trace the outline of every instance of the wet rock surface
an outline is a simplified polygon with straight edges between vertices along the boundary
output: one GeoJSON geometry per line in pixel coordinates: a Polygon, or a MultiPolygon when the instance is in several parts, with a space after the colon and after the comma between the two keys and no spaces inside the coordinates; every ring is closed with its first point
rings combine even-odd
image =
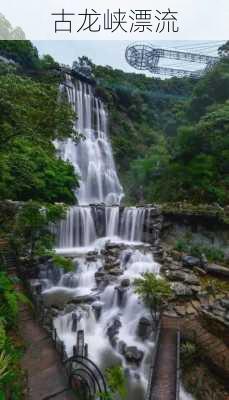
{"type": "Polygon", "coordinates": [[[63,309],[66,304],[73,301],[73,300],[75,296],[75,292],[71,290],[67,290],[66,288],[62,287],[56,287],[48,291],[43,292],[42,296],[43,300],[45,306],[49,307],[53,306],[60,309],[63,309]]]}
{"type": "Polygon", "coordinates": [[[127,362],[138,365],[140,364],[144,356],[144,352],[140,350],[135,346],[127,346],[123,348],[123,354],[127,362]]]}
{"type": "Polygon", "coordinates": [[[138,336],[142,339],[146,339],[149,338],[150,335],[152,330],[152,323],[149,319],[145,317],[141,317],[138,324],[137,332],[138,336]]]}
{"type": "Polygon", "coordinates": [[[71,299],[71,303],[79,304],[82,303],[91,303],[98,299],[98,295],[94,294],[89,294],[85,295],[75,296],[75,297],[71,299]]]}
{"type": "Polygon", "coordinates": [[[117,340],[117,336],[119,332],[119,330],[122,324],[118,318],[115,318],[110,324],[107,329],[107,334],[112,345],[112,346],[116,346],[117,340]]]}

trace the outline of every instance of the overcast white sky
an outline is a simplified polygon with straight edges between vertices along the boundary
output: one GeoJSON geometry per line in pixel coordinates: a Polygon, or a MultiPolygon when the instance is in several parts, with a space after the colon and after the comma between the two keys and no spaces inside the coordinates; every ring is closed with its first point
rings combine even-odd
{"type": "MultiPolygon", "coordinates": [[[[71,65],[73,61],[77,59],[80,56],[85,55],[91,59],[95,64],[104,65],[109,65],[115,68],[121,69],[128,72],[138,72],[128,65],[125,59],[125,50],[127,45],[132,42],[126,41],[87,41],[33,41],[34,45],[38,48],[40,55],[47,54],[52,55],[54,59],[61,63],[71,65]]],[[[217,49],[221,43],[225,41],[153,41],[152,44],[157,47],[162,48],[175,48],[182,51],[188,51],[217,56],[217,49]]],[[[173,60],[171,66],[178,67],[185,67],[185,65],[173,60]]],[[[188,69],[192,69],[190,64],[186,64],[188,69]]],[[[170,62],[166,60],[166,65],[170,66],[170,62]]]]}

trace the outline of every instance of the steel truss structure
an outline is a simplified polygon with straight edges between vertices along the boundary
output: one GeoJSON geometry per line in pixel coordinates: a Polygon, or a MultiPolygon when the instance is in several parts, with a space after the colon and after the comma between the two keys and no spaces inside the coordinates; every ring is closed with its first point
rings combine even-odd
{"type": "Polygon", "coordinates": [[[135,43],[130,45],[126,49],[125,56],[128,64],[135,68],[139,70],[145,70],[150,72],[153,74],[174,76],[181,77],[189,77],[198,78],[211,68],[218,62],[219,58],[211,56],[188,52],[156,48],[153,45],[144,43],[135,43]],[[205,64],[204,68],[200,70],[192,71],[184,69],[180,69],[176,68],[159,66],[160,59],[163,58],[177,60],[192,63],[205,64]]]}

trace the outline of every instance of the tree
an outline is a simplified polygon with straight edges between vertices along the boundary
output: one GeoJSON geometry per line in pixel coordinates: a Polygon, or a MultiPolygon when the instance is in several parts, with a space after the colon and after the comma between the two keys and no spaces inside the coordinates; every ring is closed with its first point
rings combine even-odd
{"type": "Polygon", "coordinates": [[[64,202],[70,204],[76,203],[74,191],[78,184],[77,177],[72,166],[67,162],[61,160],[56,151],[53,142],[57,140],[63,140],[70,137],[76,141],[79,137],[78,133],[73,130],[73,123],[76,117],[65,96],[60,96],[58,83],[47,83],[39,82],[27,77],[23,77],[12,73],[0,76],[0,187],[1,199],[8,199],[24,201],[32,199],[38,201],[51,202],[64,202]]]}
{"type": "Polygon", "coordinates": [[[49,203],[62,202],[68,204],[75,204],[76,201],[74,189],[78,186],[78,181],[73,167],[69,162],[65,162],[61,159],[57,158],[54,146],[48,142],[46,149],[40,145],[36,145],[28,140],[17,139],[9,152],[0,154],[0,199],[10,199],[16,201],[27,201],[31,199],[40,202],[49,203]]]}
{"type": "Polygon", "coordinates": [[[11,239],[17,251],[18,255],[28,256],[31,264],[34,265],[35,256],[41,256],[52,252],[55,238],[52,228],[56,222],[65,216],[65,208],[60,205],[49,204],[45,205],[39,202],[29,201],[21,206],[16,216],[14,229],[11,234],[11,239]]]}
{"type": "Polygon", "coordinates": [[[104,400],[114,400],[118,398],[119,399],[123,400],[125,399],[127,394],[126,381],[124,374],[123,368],[121,366],[117,365],[112,367],[105,370],[105,376],[108,388],[108,392],[100,394],[99,392],[98,397],[103,399],[104,400]]]}
{"type": "Polygon", "coordinates": [[[134,289],[136,294],[138,294],[145,305],[149,310],[155,326],[156,327],[158,323],[160,316],[166,302],[171,296],[171,291],[169,283],[165,279],[158,277],[154,274],[150,272],[145,272],[141,278],[136,278],[134,281],[134,289]]]}
{"type": "Polygon", "coordinates": [[[25,138],[29,139],[34,143],[42,145],[46,148],[48,142],[50,143],[55,140],[62,140],[69,137],[76,139],[79,137],[72,127],[76,116],[64,95],[60,96],[58,81],[54,84],[49,84],[37,82],[29,78],[19,76],[15,74],[7,74],[0,77],[0,152],[2,148],[6,151],[7,146],[11,146],[16,137],[25,138]]]}

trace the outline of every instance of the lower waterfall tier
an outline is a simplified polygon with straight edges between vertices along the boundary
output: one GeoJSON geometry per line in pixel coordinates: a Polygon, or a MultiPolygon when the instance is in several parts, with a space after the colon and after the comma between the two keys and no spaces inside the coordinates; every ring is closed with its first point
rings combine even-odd
{"type": "Polygon", "coordinates": [[[77,206],[71,207],[68,211],[66,219],[61,221],[57,229],[57,248],[66,248],[83,247],[88,246],[93,243],[96,239],[103,237],[108,237],[112,238],[117,237],[130,242],[139,242],[143,241],[153,243],[158,237],[161,226],[162,218],[159,210],[155,207],[126,207],[116,206],[93,205],[89,206],[77,206]]]}
{"type": "Polygon", "coordinates": [[[142,244],[113,243],[107,239],[99,249],[89,253],[86,248],[74,258],[75,268],[74,272],[65,273],[50,266],[46,268],[43,264],[39,273],[39,277],[42,287],[42,294],[44,305],[51,313],[55,310],[53,323],[58,336],[63,343],[68,356],[72,356],[73,348],[77,342],[77,332],[83,331],[85,342],[88,346],[88,356],[104,372],[106,368],[119,364],[123,366],[127,380],[128,394],[126,400],[141,400],[145,399],[145,393],[151,360],[150,354],[154,344],[153,328],[149,313],[134,291],[132,284],[134,279],[140,277],[142,273],[149,271],[159,275],[160,265],[153,259],[152,247],[148,244],[142,244]]]}

